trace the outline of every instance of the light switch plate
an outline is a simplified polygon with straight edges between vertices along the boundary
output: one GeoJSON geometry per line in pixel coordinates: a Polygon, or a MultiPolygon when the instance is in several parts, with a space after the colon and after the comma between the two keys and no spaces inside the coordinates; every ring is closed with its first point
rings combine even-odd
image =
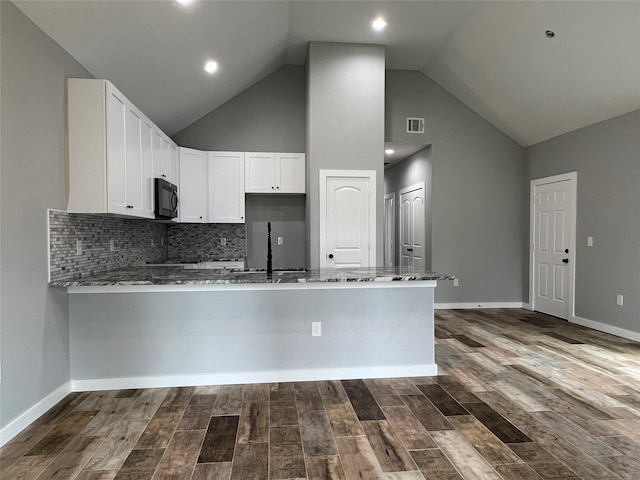
{"type": "Polygon", "coordinates": [[[283,245],[283,237],[277,237],[277,244],[279,245],[283,245]]]}
{"type": "Polygon", "coordinates": [[[592,247],[593,245],[593,237],[589,236],[587,238],[587,245],[588,247],[592,247]]]}
{"type": "Polygon", "coordinates": [[[616,304],[619,306],[623,306],[623,295],[619,295],[619,293],[616,298],[616,304]]]}

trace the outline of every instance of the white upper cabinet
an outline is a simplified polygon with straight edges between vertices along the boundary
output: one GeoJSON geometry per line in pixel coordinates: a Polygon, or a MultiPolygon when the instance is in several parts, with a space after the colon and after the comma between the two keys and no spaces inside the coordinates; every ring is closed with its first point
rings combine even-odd
{"type": "Polygon", "coordinates": [[[245,193],[305,193],[305,154],[299,153],[278,153],[246,152],[245,157],[245,193]]]}
{"type": "Polygon", "coordinates": [[[179,221],[187,223],[207,223],[208,219],[208,166],[207,153],[201,151],[179,147],[179,168],[180,172],[179,199],[179,221]]]}
{"type": "Polygon", "coordinates": [[[178,148],[162,131],[158,130],[155,132],[154,145],[154,161],[153,163],[154,177],[163,179],[178,186],[178,173],[179,169],[178,164],[178,148]]]}
{"type": "Polygon", "coordinates": [[[245,154],[241,152],[209,152],[209,223],[245,223],[245,154]]]}
{"type": "Polygon", "coordinates": [[[67,209],[71,212],[94,213],[109,213],[149,218],[154,218],[153,179],[158,159],[162,157],[162,145],[166,150],[168,170],[171,179],[177,182],[177,154],[173,152],[173,167],[171,167],[172,149],[176,150],[176,145],[119,91],[107,80],[79,79],[68,79],[69,182],[69,199],[67,209]]]}

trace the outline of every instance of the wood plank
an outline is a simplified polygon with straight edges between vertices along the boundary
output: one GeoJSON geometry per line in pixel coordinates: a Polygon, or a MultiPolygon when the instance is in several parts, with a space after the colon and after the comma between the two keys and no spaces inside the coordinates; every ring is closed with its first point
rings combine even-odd
{"type": "Polygon", "coordinates": [[[343,380],[342,384],[357,416],[360,421],[375,420],[385,420],[385,417],[368,388],[362,380],[343,380]]]}
{"type": "Polygon", "coordinates": [[[175,388],[170,388],[166,396],[161,405],[161,407],[176,406],[182,406],[186,407],[190,402],[191,398],[195,391],[195,387],[173,387],[175,388]]]}
{"type": "Polygon", "coordinates": [[[199,430],[197,431],[184,431],[176,432],[168,446],[163,457],[159,464],[153,477],[153,480],[190,480],[196,465],[196,460],[205,435],[205,430],[199,430]]]}
{"type": "Polygon", "coordinates": [[[439,431],[430,433],[434,440],[446,456],[461,474],[465,480],[502,480],[501,476],[494,470],[491,466],[466,440],[458,431],[439,431]]]}
{"type": "Polygon", "coordinates": [[[23,456],[11,466],[4,471],[1,476],[2,480],[28,480],[37,478],[56,457],[56,453],[49,455],[37,455],[23,456]]]}
{"type": "Polygon", "coordinates": [[[436,444],[427,431],[417,418],[412,414],[410,409],[405,405],[398,407],[382,407],[383,413],[397,433],[398,437],[407,450],[419,450],[432,448],[436,448],[436,444]]]}
{"type": "Polygon", "coordinates": [[[404,396],[402,398],[406,405],[425,428],[428,432],[443,430],[453,430],[454,428],[440,412],[427,398],[422,395],[410,395],[404,396]]]}
{"type": "Polygon", "coordinates": [[[21,432],[12,440],[5,445],[0,450],[0,473],[4,472],[9,468],[51,431],[55,427],[51,425],[41,425],[35,422],[21,432]]]}
{"type": "Polygon", "coordinates": [[[488,463],[494,467],[500,465],[524,463],[509,447],[502,442],[480,422],[474,416],[458,416],[449,420],[453,425],[464,437],[484,458],[488,463]]]}
{"type": "Polygon", "coordinates": [[[99,412],[95,410],[90,411],[85,411],[71,412],[62,420],[46,435],[25,454],[28,455],[44,455],[59,454],[65,447],[71,443],[75,436],[79,434],[86,426],[99,412]]]}
{"type": "Polygon", "coordinates": [[[336,446],[328,418],[324,410],[302,411],[299,416],[300,428],[301,436],[304,448],[305,456],[329,456],[337,454],[336,446]]]}
{"type": "Polygon", "coordinates": [[[307,480],[347,480],[342,465],[342,463],[338,455],[326,456],[306,457],[305,461],[307,472],[307,480]]]}
{"type": "Polygon", "coordinates": [[[388,421],[368,421],[362,422],[362,427],[373,451],[383,472],[390,472],[413,471],[418,469],[404,447],[388,421]]]}
{"type": "Polygon", "coordinates": [[[461,405],[439,385],[436,384],[432,385],[422,385],[418,386],[419,390],[426,396],[443,415],[447,416],[464,415],[468,415],[467,410],[461,405]]]}
{"type": "Polygon", "coordinates": [[[485,403],[473,403],[464,405],[466,409],[482,423],[497,437],[504,443],[509,443],[528,442],[532,441],[529,437],[499,414],[485,403]]]}
{"type": "Polygon", "coordinates": [[[213,409],[212,415],[221,416],[240,415],[242,407],[243,389],[243,385],[233,385],[229,386],[223,386],[219,389],[213,409]]]}
{"type": "Polygon", "coordinates": [[[295,400],[290,401],[284,401],[270,402],[270,425],[273,427],[298,425],[298,415],[295,400]]]}
{"type": "Polygon", "coordinates": [[[187,407],[186,408],[182,417],[176,428],[177,431],[188,430],[200,430],[207,429],[208,427],[213,408],[216,401],[217,395],[213,394],[194,394],[191,398],[187,407]]]}
{"type": "Polygon", "coordinates": [[[243,404],[239,422],[239,427],[237,444],[255,443],[267,443],[269,436],[269,401],[244,401],[243,404]]]}
{"type": "Polygon", "coordinates": [[[231,480],[268,480],[268,444],[251,443],[251,444],[238,445],[236,453],[234,457],[232,465],[231,480]]]}
{"type": "Polygon", "coordinates": [[[117,474],[117,470],[110,470],[106,471],[82,471],[74,480],[113,480],[117,474]]]}
{"type": "Polygon", "coordinates": [[[330,400],[334,402],[348,402],[349,400],[343,387],[340,381],[335,380],[333,381],[323,381],[317,382],[320,395],[323,400],[330,400]]]}
{"type": "Polygon", "coordinates": [[[59,423],[65,418],[89,397],[90,393],[88,392],[72,392],[41,416],[36,422],[39,425],[54,425],[59,423]]]}
{"type": "Polygon", "coordinates": [[[295,396],[298,412],[302,412],[316,410],[321,410],[324,408],[321,395],[319,391],[318,386],[315,382],[297,382],[294,384],[295,396]]]}
{"type": "Polygon", "coordinates": [[[462,480],[462,478],[456,469],[439,448],[433,449],[421,450],[409,452],[414,461],[426,479],[435,479],[462,480]]]}
{"type": "MultiPolygon", "coordinates": [[[[475,403],[480,401],[478,397],[469,389],[453,377],[448,375],[444,376],[441,375],[434,377],[434,382],[439,385],[460,404],[465,403],[475,403]]],[[[425,383],[423,384],[427,385],[430,383],[425,383]]]]}
{"type": "Polygon", "coordinates": [[[229,480],[231,475],[232,462],[222,462],[220,463],[197,464],[195,468],[192,480],[229,480]]]}
{"type": "Polygon", "coordinates": [[[147,426],[145,430],[134,448],[137,449],[162,449],[166,448],[177,426],[181,419],[186,407],[178,405],[174,406],[160,407],[147,426]]]}
{"type": "Polygon", "coordinates": [[[144,431],[148,423],[148,420],[119,420],[114,426],[111,432],[104,442],[92,457],[86,468],[88,470],[110,470],[120,468],[144,431]]]}
{"type": "Polygon", "coordinates": [[[132,450],[119,470],[114,480],[135,480],[151,479],[165,452],[164,448],[159,449],[137,450],[132,450]]]}
{"type": "Polygon", "coordinates": [[[104,440],[102,437],[86,437],[82,436],[74,438],[56,458],[48,466],[38,477],[38,480],[63,480],[75,478],[83,468],[87,461],[96,451],[104,440]]]}
{"type": "Polygon", "coordinates": [[[504,480],[543,480],[532,468],[522,462],[521,464],[503,465],[499,465],[495,467],[496,470],[501,476],[504,480]]]}
{"type": "Polygon", "coordinates": [[[198,463],[225,462],[229,462],[233,460],[235,445],[239,422],[239,416],[215,416],[211,418],[198,459],[198,463]]]}
{"type": "Polygon", "coordinates": [[[334,437],[353,436],[358,436],[364,434],[359,421],[349,401],[333,397],[336,399],[329,399],[327,398],[323,400],[325,408],[331,427],[334,437]]]}
{"type": "Polygon", "coordinates": [[[379,464],[371,447],[365,437],[345,437],[336,439],[337,444],[345,475],[345,480],[359,480],[363,479],[372,480],[383,480],[383,472],[379,464]]]}
{"type": "Polygon", "coordinates": [[[169,388],[160,388],[158,389],[152,389],[144,390],[123,417],[123,419],[132,420],[151,420],[169,392],[169,388]]]}
{"type": "Polygon", "coordinates": [[[306,471],[300,431],[297,426],[288,426],[284,427],[277,427],[271,428],[269,444],[269,477],[271,480],[280,479],[285,479],[306,478],[306,471]]]}

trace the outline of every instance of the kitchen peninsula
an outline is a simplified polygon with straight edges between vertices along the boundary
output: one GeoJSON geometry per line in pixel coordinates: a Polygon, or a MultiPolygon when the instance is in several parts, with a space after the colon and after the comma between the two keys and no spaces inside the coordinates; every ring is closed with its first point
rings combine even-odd
{"type": "Polygon", "coordinates": [[[275,272],[270,277],[264,272],[204,270],[146,266],[129,268],[73,281],[53,282],[49,286],[67,288],[69,295],[71,374],[73,390],[90,390],[193,385],[432,375],[438,374],[434,354],[434,290],[438,280],[451,280],[453,276],[398,268],[380,268],[349,270],[316,270],[300,272],[275,272]]]}

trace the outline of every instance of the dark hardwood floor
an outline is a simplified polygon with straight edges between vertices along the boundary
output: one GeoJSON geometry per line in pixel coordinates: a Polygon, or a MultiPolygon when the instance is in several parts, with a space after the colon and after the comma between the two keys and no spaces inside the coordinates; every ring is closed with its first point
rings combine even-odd
{"type": "Polygon", "coordinates": [[[640,479],[640,344],[524,310],[436,310],[436,355],[441,375],[433,377],[194,387],[73,393],[0,450],[0,475],[2,479],[154,480],[365,479],[405,480],[502,479],[640,479]]]}

